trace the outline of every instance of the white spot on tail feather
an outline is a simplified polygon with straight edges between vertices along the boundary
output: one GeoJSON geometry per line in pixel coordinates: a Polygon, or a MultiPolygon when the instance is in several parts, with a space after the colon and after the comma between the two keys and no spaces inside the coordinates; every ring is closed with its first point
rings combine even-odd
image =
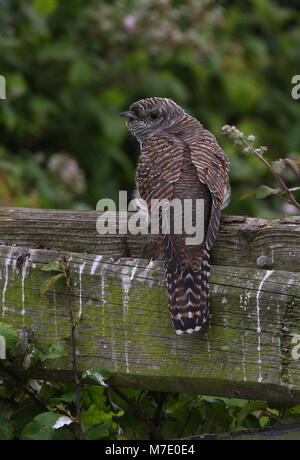
{"type": "Polygon", "coordinates": [[[175,330],[175,331],[177,335],[181,335],[186,332],[186,333],[191,334],[194,332],[198,332],[201,328],[201,326],[196,326],[194,329],[190,328],[184,331],[185,330],[175,330]]]}
{"type": "Polygon", "coordinates": [[[177,330],[175,331],[177,335],[181,335],[185,332],[182,330],[177,330]]]}

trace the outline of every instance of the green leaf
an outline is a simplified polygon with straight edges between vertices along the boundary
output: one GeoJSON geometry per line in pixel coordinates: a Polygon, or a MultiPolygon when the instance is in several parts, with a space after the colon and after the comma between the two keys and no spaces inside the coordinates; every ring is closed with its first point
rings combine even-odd
{"type": "Polygon", "coordinates": [[[18,334],[15,328],[11,326],[12,325],[6,323],[0,322],[0,336],[4,336],[6,349],[12,348],[17,344],[18,340],[18,334]]]}
{"type": "Polygon", "coordinates": [[[253,412],[258,410],[262,410],[267,409],[267,405],[265,402],[259,401],[249,401],[240,411],[237,415],[236,419],[236,423],[239,427],[249,415],[253,412]]]}
{"type": "Polygon", "coordinates": [[[297,405],[295,406],[290,409],[289,410],[289,414],[296,415],[300,415],[300,405],[297,405]]]}
{"type": "Polygon", "coordinates": [[[76,392],[74,391],[69,393],[64,394],[60,397],[53,397],[51,398],[51,402],[52,404],[56,404],[62,402],[68,403],[68,404],[76,402],[76,392]]]}
{"type": "Polygon", "coordinates": [[[42,362],[49,359],[58,359],[62,357],[67,356],[67,352],[63,346],[64,345],[58,344],[53,344],[49,349],[49,353],[46,355],[44,355],[40,358],[42,362]]]}
{"type": "Polygon", "coordinates": [[[85,429],[89,429],[97,425],[104,423],[110,424],[110,426],[113,422],[113,417],[119,417],[123,416],[124,412],[125,411],[121,410],[120,411],[116,413],[111,411],[107,412],[103,410],[98,408],[93,402],[86,411],[82,411],[82,422],[85,428],[85,429]]]}
{"type": "Polygon", "coordinates": [[[212,430],[225,431],[229,427],[231,422],[232,422],[232,418],[229,414],[225,403],[220,399],[214,398],[210,398],[201,402],[204,407],[205,411],[205,422],[204,427],[211,432],[212,430]]]}
{"type": "Polygon", "coordinates": [[[105,387],[100,385],[95,385],[93,384],[88,386],[88,390],[83,394],[83,398],[86,403],[85,407],[89,407],[93,402],[98,408],[98,409],[107,410],[107,399],[105,391],[105,387]]]}
{"type": "Polygon", "coordinates": [[[41,287],[42,293],[40,294],[44,295],[59,279],[64,278],[64,274],[63,273],[59,273],[59,274],[46,279],[42,284],[41,287]]]}
{"type": "Polygon", "coordinates": [[[86,440],[98,440],[102,438],[107,435],[108,435],[108,429],[110,425],[107,423],[103,423],[99,425],[95,427],[94,427],[83,433],[83,439],[86,440]]]}
{"type": "Polygon", "coordinates": [[[0,440],[13,440],[14,438],[14,434],[15,430],[14,428],[14,424],[9,422],[9,417],[11,410],[11,409],[8,405],[4,405],[0,404],[0,440]]]}
{"type": "Polygon", "coordinates": [[[256,198],[260,199],[263,198],[273,195],[276,195],[281,192],[281,189],[279,188],[274,189],[269,187],[265,185],[261,185],[256,191],[256,198]]]}
{"type": "Polygon", "coordinates": [[[61,417],[61,415],[50,411],[38,415],[25,427],[21,434],[21,440],[52,440],[55,434],[55,430],[54,427],[56,423],[61,417]]]}

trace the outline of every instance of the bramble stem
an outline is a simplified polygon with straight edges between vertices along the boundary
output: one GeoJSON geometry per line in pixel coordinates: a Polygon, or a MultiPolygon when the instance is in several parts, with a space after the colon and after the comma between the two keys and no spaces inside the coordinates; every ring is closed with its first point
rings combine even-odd
{"type": "Polygon", "coordinates": [[[81,412],[80,407],[80,380],[78,376],[76,360],[76,349],[75,332],[76,324],[74,323],[73,316],[71,297],[71,282],[66,264],[64,264],[64,274],[66,279],[68,296],[68,308],[70,321],[71,331],[71,352],[72,356],[71,360],[73,369],[73,374],[75,383],[76,393],[77,422],[78,428],[79,440],[82,440],[81,412]]]}

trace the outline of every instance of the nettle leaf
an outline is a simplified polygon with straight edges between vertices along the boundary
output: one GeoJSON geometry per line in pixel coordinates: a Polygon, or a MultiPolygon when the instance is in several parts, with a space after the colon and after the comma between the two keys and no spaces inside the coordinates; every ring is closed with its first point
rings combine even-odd
{"type": "Polygon", "coordinates": [[[64,278],[64,273],[59,273],[59,274],[46,279],[42,284],[41,286],[42,294],[43,296],[59,279],[64,278]]]}
{"type": "Polygon", "coordinates": [[[0,336],[3,336],[5,340],[5,345],[7,349],[12,348],[17,344],[18,340],[18,333],[16,329],[12,326],[11,325],[6,323],[0,322],[0,336]]]}
{"type": "Polygon", "coordinates": [[[105,369],[99,367],[97,368],[92,368],[87,370],[83,373],[82,378],[89,378],[93,380],[100,385],[107,387],[108,386],[105,381],[105,379],[107,379],[110,377],[111,373],[105,369]]]}
{"type": "Polygon", "coordinates": [[[261,185],[256,191],[256,198],[260,199],[263,198],[268,197],[266,196],[276,195],[281,192],[281,189],[279,188],[274,189],[269,187],[265,185],[261,185]]]}
{"type": "Polygon", "coordinates": [[[53,344],[49,349],[49,353],[46,355],[44,355],[40,358],[42,362],[49,359],[58,359],[62,357],[67,356],[67,352],[63,345],[59,344],[53,344]]]}

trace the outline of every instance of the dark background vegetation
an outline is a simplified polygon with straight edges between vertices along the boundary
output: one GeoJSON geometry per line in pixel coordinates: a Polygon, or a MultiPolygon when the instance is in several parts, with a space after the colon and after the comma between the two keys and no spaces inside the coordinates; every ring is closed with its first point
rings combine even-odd
{"type": "MultiPolygon", "coordinates": [[[[300,159],[300,102],[291,98],[291,76],[300,73],[300,15],[296,1],[255,0],[251,1],[173,0],[0,0],[0,74],[6,77],[7,99],[0,101],[0,206],[94,209],[98,200],[105,197],[117,198],[118,189],[133,190],[135,167],[138,155],[138,144],[128,132],[119,114],[135,101],[148,96],[171,97],[215,134],[231,161],[232,202],[226,212],[268,218],[296,213],[296,209],[275,198],[257,200],[252,196],[240,201],[240,197],[264,183],[274,187],[274,178],[258,159],[240,153],[240,149],[220,133],[224,124],[234,124],[248,135],[255,134],[258,144],[270,147],[266,155],[271,161],[283,157],[300,159]]],[[[151,437],[146,423],[139,420],[135,410],[128,409],[128,398],[134,399],[164,438],[171,438],[257,427],[300,420],[300,406],[197,396],[176,395],[124,389],[125,400],[112,389],[94,385],[82,385],[81,402],[84,436],[88,439],[141,439],[151,437]]],[[[45,406],[45,411],[29,399],[24,387],[0,379],[0,439],[72,439],[78,435],[74,423],[54,431],[53,426],[59,416],[76,414],[74,384],[31,383],[27,391],[34,391],[45,406]]],[[[290,186],[297,186],[295,175],[291,173],[285,177],[290,186]]]]}
{"type": "MultiPolygon", "coordinates": [[[[7,78],[7,100],[0,102],[0,204],[7,206],[94,209],[98,200],[105,197],[116,198],[119,189],[132,191],[134,186],[134,172],[139,150],[138,144],[128,132],[119,113],[136,100],[150,96],[171,97],[215,134],[231,161],[232,204],[225,212],[269,218],[297,212],[274,197],[259,201],[251,197],[241,201],[241,196],[263,183],[275,186],[274,180],[259,160],[246,156],[220,133],[224,123],[235,125],[247,134],[255,134],[258,145],[268,145],[267,159],[272,160],[287,156],[300,159],[300,102],[291,98],[291,77],[299,72],[300,36],[300,15],[296,2],[282,2],[266,0],[239,1],[159,0],[67,0],[0,0],[0,73],[7,78]]],[[[291,171],[287,181],[292,187],[296,180],[291,171]]]]}

